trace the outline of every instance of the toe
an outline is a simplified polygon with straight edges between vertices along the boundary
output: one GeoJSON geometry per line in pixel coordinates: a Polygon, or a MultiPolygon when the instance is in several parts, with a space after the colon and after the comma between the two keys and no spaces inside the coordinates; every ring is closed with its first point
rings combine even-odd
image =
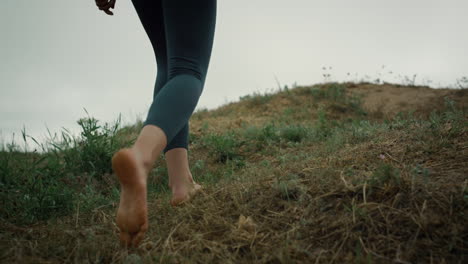
{"type": "Polygon", "coordinates": [[[120,234],[120,239],[121,245],[125,247],[129,247],[131,244],[131,237],[129,233],[121,231],[120,234]]]}
{"type": "Polygon", "coordinates": [[[140,244],[144,237],[146,233],[148,227],[147,223],[143,225],[138,233],[133,237],[132,244],[134,247],[138,247],[139,243],[140,244]]]}
{"type": "Polygon", "coordinates": [[[171,202],[170,202],[172,206],[176,206],[180,205],[186,201],[187,199],[188,201],[188,195],[185,197],[176,197],[172,198],[171,202]]]}

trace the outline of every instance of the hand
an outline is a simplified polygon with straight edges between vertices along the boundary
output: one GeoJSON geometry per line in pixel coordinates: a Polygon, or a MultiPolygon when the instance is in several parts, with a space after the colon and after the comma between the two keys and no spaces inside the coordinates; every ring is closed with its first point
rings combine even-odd
{"type": "Polygon", "coordinates": [[[109,8],[113,8],[114,9],[115,4],[116,0],[95,0],[96,4],[99,8],[99,10],[103,10],[106,14],[111,15],[113,15],[113,12],[110,11],[109,8]]]}

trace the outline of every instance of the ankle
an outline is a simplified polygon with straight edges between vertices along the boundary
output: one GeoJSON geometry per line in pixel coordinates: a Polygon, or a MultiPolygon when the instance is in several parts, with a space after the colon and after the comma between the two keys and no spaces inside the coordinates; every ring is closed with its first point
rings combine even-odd
{"type": "Polygon", "coordinates": [[[149,174],[153,166],[153,160],[152,162],[151,158],[145,157],[145,155],[139,149],[134,146],[131,149],[135,155],[135,157],[137,161],[144,169],[146,174],[149,174]]]}
{"type": "Polygon", "coordinates": [[[169,174],[169,180],[168,184],[170,188],[182,185],[193,183],[193,179],[190,171],[186,172],[170,173],[169,174]]]}

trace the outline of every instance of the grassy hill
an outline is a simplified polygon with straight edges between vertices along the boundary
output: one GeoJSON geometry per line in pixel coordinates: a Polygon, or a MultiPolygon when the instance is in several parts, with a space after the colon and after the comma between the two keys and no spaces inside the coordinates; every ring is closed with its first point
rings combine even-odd
{"type": "Polygon", "coordinates": [[[119,196],[118,184],[110,169],[110,158],[117,149],[132,144],[142,126],[141,122],[129,127],[119,127],[119,123],[103,124],[91,117],[79,119],[83,131],[77,138],[64,131],[60,137],[46,145],[37,144],[45,153],[25,153],[14,143],[6,145],[0,153],[0,261],[6,263],[62,263],[66,262],[93,263],[376,263],[466,263],[468,251],[468,179],[467,90],[433,89],[425,87],[362,83],[330,83],[285,89],[273,94],[252,94],[211,111],[204,110],[195,112],[190,122],[189,162],[194,179],[205,187],[204,192],[187,205],[173,209],[169,204],[170,192],[167,186],[167,172],[163,154],[149,177],[149,213],[150,229],[140,248],[128,251],[120,248],[114,219],[119,196]]]}

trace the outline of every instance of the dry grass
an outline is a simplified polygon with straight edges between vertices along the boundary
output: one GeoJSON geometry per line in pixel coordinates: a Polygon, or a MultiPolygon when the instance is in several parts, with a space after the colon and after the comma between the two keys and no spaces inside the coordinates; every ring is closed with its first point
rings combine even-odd
{"type": "MultiPolygon", "coordinates": [[[[466,113],[463,118],[463,130],[451,134],[451,123],[446,123],[435,133],[420,122],[411,122],[394,129],[382,126],[362,140],[348,140],[332,148],[330,139],[320,141],[304,141],[299,144],[269,144],[261,151],[251,151],[247,147],[239,150],[245,159],[245,166],[237,169],[232,161],[216,162],[200,139],[207,134],[217,134],[240,130],[250,125],[260,125],[276,120],[291,108],[286,119],[291,123],[306,124],[316,122],[320,105],[331,119],[341,120],[357,118],[356,109],[346,105],[337,106],[337,101],[315,98],[308,92],[312,87],[300,87],[289,91],[276,94],[265,103],[257,103],[247,100],[227,105],[216,110],[194,114],[191,123],[191,132],[197,138],[190,147],[190,161],[192,169],[197,159],[206,161],[205,167],[192,171],[195,178],[203,179],[208,172],[218,178],[206,183],[204,192],[184,207],[172,208],[169,204],[169,193],[165,192],[149,200],[150,229],[144,242],[138,249],[128,251],[119,247],[116,227],[114,221],[116,203],[81,214],[78,207],[72,215],[29,226],[17,226],[13,223],[0,222],[0,260],[5,263],[64,263],[68,262],[131,263],[466,263],[468,251],[468,169],[466,113]]],[[[422,114],[427,113],[429,103],[435,108],[440,106],[439,92],[430,90],[433,96],[424,96],[424,109],[415,109],[422,114]]],[[[393,109],[391,98],[380,109],[368,110],[368,119],[377,120],[390,114],[381,112],[387,109],[393,109]]],[[[455,101],[466,100],[466,93],[443,90],[444,95],[452,96],[455,101]]],[[[413,93],[412,87],[401,88],[384,85],[383,89],[397,89],[402,93],[413,93]]],[[[347,84],[346,92],[365,88],[371,97],[372,89],[347,84]]],[[[165,166],[161,159],[156,166],[165,166]]],[[[399,107],[411,107],[409,102],[399,107]]]]}

